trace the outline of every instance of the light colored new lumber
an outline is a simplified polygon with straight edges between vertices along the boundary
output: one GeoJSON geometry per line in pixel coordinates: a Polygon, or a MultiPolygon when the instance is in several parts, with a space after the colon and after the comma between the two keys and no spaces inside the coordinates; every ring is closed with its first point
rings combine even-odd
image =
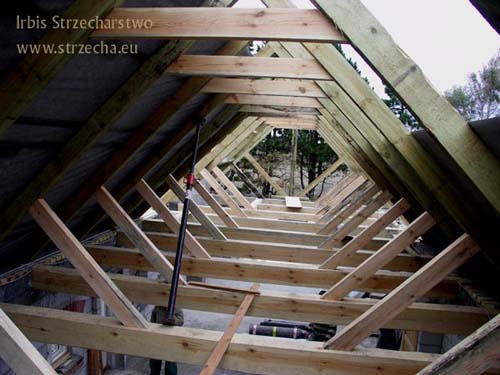
{"type": "Polygon", "coordinates": [[[239,205],[235,202],[210,173],[208,170],[204,169],[199,172],[201,176],[218,195],[230,209],[232,215],[236,216],[247,217],[246,213],[241,209],[239,205]]]}
{"type": "MultiPolygon", "coordinates": [[[[341,301],[329,301],[321,300],[319,295],[310,293],[306,294],[301,293],[263,290],[256,297],[248,313],[249,316],[300,321],[311,321],[319,323],[336,325],[337,324],[346,325],[379,301],[374,299],[348,299],[341,301]]],[[[486,322],[490,317],[488,312],[479,307],[423,303],[413,303],[383,327],[385,328],[415,330],[438,333],[469,334],[486,322]]],[[[190,282],[188,286],[179,285],[176,305],[180,308],[202,311],[234,314],[241,300],[241,295],[249,290],[225,290],[223,286],[216,286],[218,289],[208,289],[204,286],[197,286],[190,282]]],[[[45,266],[38,266],[33,269],[33,287],[44,291],[94,296],[95,294],[75,270],[61,267],[45,266]]],[[[170,288],[168,284],[142,277],[117,274],[108,275],[133,302],[166,307],[170,288]]]]}
{"type": "Polygon", "coordinates": [[[477,252],[479,248],[469,235],[464,234],[456,240],[424,266],[396,288],[376,304],[348,325],[325,344],[324,347],[329,349],[352,350],[367,336],[373,331],[381,327],[396,316],[408,306],[422,296],[441,281],[450,273],[460,266],[477,252]]]}
{"type": "Polygon", "coordinates": [[[243,105],[238,112],[250,114],[255,116],[266,117],[288,118],[292,118],[303,117],[309,119],[310,117],[319,115],[319,110],[314,108],[294,107],[270,106],[248,105],[243,105]]]}
{"type": "Polygon", "coordinates": [[[418,375],[451,375],[458,374],[479,375],[490,368],[500,357],[500,314],[496,316],[441,356],[422,370],[418,372],[418,375]]]}
{"type": "Polygon", "coordinates": [[[231,228],[239,228],[239,225],[235,221],[223,208],[219,203],[211,194],[200,181],[196,180],[194,187],[197,192],[214,211],[223,222],[227,226],[231,228]]]}
{"type": "Polygon", "coordinates": [[[327,196],[323,199],[318,202],[318,204],[324,208],[318,211],[319,214],[324,213],[325,215],[329,208],[335,208],[348,197],[359,189],[365,184],[367,180],[364,176],[358,176],[353,179],[348,179],[348,184],[341,189],[337,190],[336,186],[332,187],[332,195],[327,196]]]}
{"type": "Polygon", "coordinates": [[[433,218],[426,212],[425,212],[412,222],[406,229],[367,259],[353,270],[340,281],[331,287],[322,297],[325,299],[341,299],[349,292],[356,289],[360,285],[400,253],[414,242],[418,238],[434,226],[435,222],[433,218]]]}
{"type": "MultiPolygon", "coordinates": [[[[226,238],[224,234],[221,231],[203,211],[195,201],[191,199],[190,206],[190,211],[197,220],[206,228],[210,235],[217,239],[225,240],[226,238]]],[[[170,174],[166,179],[167,184],[181,202],[183,202],[185,197],[185,193],[183,189],[175,178],[170,174]]]]}
{"type": "Polygon", "coordinates": [[[38,199],[30,209],[30,213],[33,218],[45,232],[58,248],[78,271],[95,292],[108,306],[121,323],[133,327],[140,327],[144,328],[148,326],[147,322],[120,290],[116,286],[88,252],[57,216],[56,214],[44,200],[38,199]]]}
{"type": "Polygon", "coordinates": [[[13,371],[17,374],[44,375],[56,375],[56,372],[40,353],[5,313],[0,307],[0,357],[8,366],[13,371]]]}
{"type": "Polygon", "coordinates": [[[202,88],[201,92],[212,93],[222,93],[229,94],[233,93],[240,94],[271,95],[291,96],[302,97],[326,97],[323,91],[314,82],[306,80],[263,79],[226,78],[213,78],[202,88]]]}
{"type": "Polygon", "coordinates": [[[379,194],[373,201],[358,211],[352,218],[345,222],[343,226],[330,236],[325,242],[320,245],[320,247],[327,248],[332,248],[338,246],[344,238],[350,234],[355,228],[365,221],[391,198],[391,194],[385,190],[379,194]]]}
{"type": "MultiPolygon", "coordinates": [[[[284,285],[300,286],[318,288],[327,288],[341,280],[349,272],[338,270],[320,270],[311,265],[288,264],[280,262],[240,259],[208,259],[194,258],[185,256],[183,260],[181,273],[189,276],[206,277],[229,280],[246,281],[284,285]]],[[[109,265],[140,270],[152,270],[151,266],[136,249],[119,248],[100,246],[86,246],[94,258],[103,263],[109,265]]],[[[366,281],[360,290],[370,292],[387,293],[408,279],[411,274],[386,272],[381,271],[366,281]]],[[[459,290],[455,279],[449,278],[438,285],[427,294],[430,296],[452,296],[459,290]]],[[[173,260],[174,256],[167,255],[168,259],[173,260]]]]}
{"type": "Polygon", "coordinates": [[[232,319],[213,350],[204,366],[200,372],[200,375],[212,375],[219,365],[230,344],[232,339],[246,314],[252,303],[255,297],[254,292],[258,291],[260,284],[254,283],[250,288],[252,292],[246,294],[232,319]]]}
{"type": "Polygon", "coordinates": [[[339,167],[346,163],[341,159],[339,159],[332,164],[327,168],[318,176],[311,182],[299,193],[299,197],[303,197],[310,191],[314,189],[317,185],[328,177],[339,167]]]}
{"type": "MultiPolygon", "coordinates": [[[[166,280],[170,280],[173,272],[173,266],[157,248],[154,244],[142,231],[133,220],[105,188],[101,187],[95,194],[95,198],[97,202],[118,226],[132,242],[144,255],[153,266],[156,271],[166,280]]],[[[181,282],[186,283],[181,277],[181,282]]]]}
{"type": "MultiPolygon", "coordinates": [[[[258,210],[269,211],[291,212],[298,212],[310,214],[315,214],[317,210],[315,208],[305,207],[303,205],[299,212],[297,209],[295,209],[290,207],[277,205],[265,204],[259,204],[257,207],[258,210]]],[[[299,199],[300,204],[302,205],[302,203],[299,199]]],[[[293,197],[298,199],[300,198],[297,197],[293,197]]]]}
{"type": "MultiPolygon", "coordinates": [[[[146,182],[142,178],[136,186],[137,191],[139,192],[145,201],[149,203],[151,207],[155,210],[158,215],[165,223],[174,234],[179,235],[180,227],[180,223],[146,182]]],[[[186,227],[185,238],[185,245],[193,256],[207,259],[211,259],[209,254],[186,227]]]]}
{"type": "Polygon", "coordinates": [[[248,201],[233,183],[225,174],[220,168],[216,166],[212,170],[212,171],[222,184],[226,186],[227,189],[232,193],[235,198],[243,208],[248,210],[252,210],[253,208],[248,201]]]}
{"type": "Polygon", "coordinates": [[[166,69],[167,73],[172,74],[187,75],[194,76],[198,75],[209,76],[222,76],[264,78],[281,78],[298,79],[321,80],[328,80],[332,77],[313,59],[276,58],[270,57],[250,57],[228,56],[196,55],[182,55],[166,69]]]}
{"type": "Polygon", "coordinates": [[[366,8],[359,0],[315,0],[314,2],[345,34],[359,52],[407,104],[411,110],[457,163],[471,180],[498,211],[500,210],[500,162],[480,139],[470,127],[467,122],[432,85],[415,62],[398,46],[380,23],[366,8]]]}
{"type": "Polygon", "coordinates": [[[409,203],[403,198],[402,198],[375,221],[364,229],[345,245],[334,255],[321,264],[320,268],[334,269],[364,246],[376,235],[384,228],[395,220],[410,208],[409,203]]]}
{"type": "Polygon", "coordinates": [[[269,183],[278,194],[285,196],[286,194],[284,190],[280,187],[266,171],[250,154],[251,153],[247,153],[244,157],[246,158],[259,174],[261,176],[269,183]]]}
{"type": "Polygon", "coordinates": [[[355,198],[347,205],[333,218],[326,224],[325,223],[324,227],[317,233],[323,235],[330,235],[337,230],[337,227],[345,221],[380,191],[380,187],[374,185],[368,189],[355,198]]]}
{"type": "MultiPolygon", "coordinates": [[[[278,242],[286,242],[282,239],[278,239],[277,243],[273,243],[272,239],[273,235],[282,238],[288,234],[276,231],[256,236],[250,231],[245,231],[245,227],[236,233],[226,232],[231,239],[223,241],[208,238],[198,237],[199,241],[212,256],[244,258],[270,260],[318,265],[336,252],[336,250],[319,249],[311,246],[312,240],[307,241],[310,245],[303,245],[299,235],[289,235],[290,239],[287,244],[278,242]]],[[[385,266],[387,270],[413,272],[417,270],[428,261],[429,257],[423,256],[414,256],[406,254],[401,254],[385,266]]],[[[357,252],[343,262],[342,266],[355,267],[372,255],[374,251],[388,242],[376,238],[363,249],[357,252]]],[[[172,233],[161,233],[147,232],[148,237],[161,249],[175,251],[178,237],[172,233]]],[[[133,245],[122,232],[117,232],[117,246],[133,247],[133,245]]]]}
{"type": "Polygon", "coordinates": [[[233,292],[240,292],[245,293],[256,294],[256,295],[260,294],[260,291],[256,289],[255,290],[251,288],[249,289],[233,287],[225,285],[220,285],[201,282],[190,281],[189,284],[191,286],[199,287],[217,290],[223,290],[233,292]]]}
{"type": "Polygon", "coordinates": [[[248,9],[238,8],[212,9],[204,7],[192,8],[188,7],[176,8],[164,7],[160,8],[118,8],[112,11],[106,18],[111,22],[129,22],[130,27],[98,29],[91,35],[95,38],[115,38],[128,39],[132,38],[151,39],[172,39],[207,40],[216,39],[229,40],[233,39],[242,40],[274,40],[307,41],[334,43],[345,43],[346,39],[328,19],[315,9],[248,9]],[[140,27],[146,19],[153,24],[149,27],[140,27]]]}
{"type": "Polygon", "coordinates": [[[299,198],[297,197],[289,196],[285,196],[285,202],[286,208],[301,209],[302,209],[302,205],[299,198]]]}
{"type": "Polygon", "coordinates": [[[264,95],[242,94],[231,94],[225,101],[226,104],[254,105],[275,106],[292,107],[315,108],[322,108],[322,106],[315,98],[303,97],[282,96],[264,95]]]}
{"type": "MultiPolygon", "coordinates": [[[[129,355],[198,365],[202,365],[221,336],[221,332],[183,327],[165,327],[159,324],[151,324],[150,329],[135,329],[122,326],[113,318],[38,307],[6,304],[0,306],[30,340],[92,349],[129,355]]],[[[224,369],[258,373],[265,375],[303,375],[306,363],[308,372],[326,375],[357,375],[361,373],[369,375],[380,373],[379,368],[383,368],[386,375],[407,375],[414,374],[438,357],[434,354],[402,352],[368,349],[362,352],[326,351],[320,348],[317,342],[299,341],[282,338],[251,336],[247,334],[236,334],[220,366],[224,369]]]]}
{"type": "Polygon", "coordinates": [[[270,126],[274,128],[285,129],[290,129],[313,130],[317,130],[317,121],[302,120],[293,118],[261,117],[261,119],[265,119],[265,123],[270,126]]]}

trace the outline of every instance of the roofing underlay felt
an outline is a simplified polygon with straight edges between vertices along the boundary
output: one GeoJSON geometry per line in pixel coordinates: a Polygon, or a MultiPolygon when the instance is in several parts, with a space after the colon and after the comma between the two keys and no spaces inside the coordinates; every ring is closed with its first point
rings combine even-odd
{"type": "MultiPolygon", "coordinates": [[[[140,65],[167,41],[154,40],[136,40],[132,41],[112,41],[112,43],[133,43],[138,45],[138,54],[112,55],[83,54],[73,56],[42,91],[14,124],[5,132],[0,141],[0,207],[2,207],[26,186],[46,163],[51,160],[59,149],[112,94],[137,70],[140,65]]],[[[45,197],[51,206],[55,208],[68,197],[91,175],[98,172],[101,165],[126,138],[143,123],[163,101],[174,94],[179,85],[187,78],[165,75],[154,83],[108,131],[71,167],[45,197]]],[[[14,24],[16,15],[23,17],[37,14],[48,18],[55,14],[63,14],[72,1],[66,0],[27,1],[3,2],[0,6],[0,33],[2,40],[0,47],[0,79],[6,76],[21,58],[16,49],[16,44],[34,42],[42,37],[43,29],[22,30],[16,29],[14,24]]],[[[107,185],[111,189],[124,180],[133,167],[146,160],[153,146],[166,140],[190,118],[196,115],[206,100],[206,95],[200,94],[195,96],[164,124],[161,128],[112,178],[107,185]]],[[[27,214],[22,221],[0,245],[0,263],[2,268],[26,261],[35,250],[28,247],[26,240],[29,233],[37,226],[27,214]]],[[[148,6],[176,7],[183,6],[198,6],[201,1],[126,1],[123,7],[148,6]]],[[[211,42],[195,42],[188,54],[211,54],[223,45],[225,41],[211,42]]],[[[77,223],[81,217],[95,206],[92,200],[70,223],[77,223]]]]}

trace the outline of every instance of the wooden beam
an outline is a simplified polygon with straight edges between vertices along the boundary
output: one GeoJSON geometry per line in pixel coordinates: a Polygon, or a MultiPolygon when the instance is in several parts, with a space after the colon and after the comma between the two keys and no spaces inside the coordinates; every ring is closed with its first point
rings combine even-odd
{"type": "MultiPolygon", "coordinates": [[[[126,164],[148,139],[155,135],[157,130],[187,102],[208,80],[203,77],[192,77],[184,82],[177,90],[174,96],[168,96],[156,109],[144,123],[131,133],[127,140],[111,154],[99,168],[99,173],[95,173],[88,178],[85,183],[62,203],[57,211],[62,220],[69,220],[78,210],[94,193],[102,185],[126,164]]],[[[188,121],[165,142],[160,142],[148,156],[147,160],[133,168],[127,175],[125,180],[113,193],[117,200],[121,199],[124,195],[134,188],[135,184],[151,170],[172,148],[183,140],[195,126],[194,121],[188,121]]],[[[246,46],[246,42],[229,42],[215,53],[220,54],[237,54],[246,46]]],[[[206,116],[213,108],[218,106],[223,100],[218,95],[209,99],[200,112],[200,116],[206,116]]],[[[90,216],[99,216],[95,213],[87,215],[88,221],[84,222],[88,228],[99,221],[99,217],[95,219],[90,216]]],[[[37,244],[44,241],[38,237],[31,242],[37,244]]],[[[226,117],[225,112],[221,112],[221,117],[226,117]]],[[[205,126],[212,128],[211,123],[205,126]]],[[[81,231],[86,234],[86,229],[81,231]]],[[[224,3],[215,3],[221,5],[224,3]]]]}
{"type": "MultiPolygon", "coordinates": [[[[167,327],[157,324],[152,324],[150,329],[134,329],[121,326],[113,318],[38,307],[7,304],[0,304],[2,308],[29,339],[35,341],[59,344],[125,354],[133,356],[202,365],[221,336],[220,332],[181,327],[167,327]]],[[[438,357],[432,354],[367,349],[363,352],[326,351],[318,347],[318,343],[305,341],[300,342],[283,338],[251,336],[247,334],[236,334],[221,366],[226,369],[270,375],[303,375],[305,363],[309,372],[327,375],[357,375],[361,373],[373,373],[373,368],[383,368],[388,375],[405,375],[414,374],[438,357]]]]}
{"type": "MultiPolygon", "coordinates": [[[[238,176],[243,182],[252,192],[256,197],[258,199],[263,199],[264,197],[262,194],[253,183],[250,179],[250,178],[246,176],[243,170],[241,170],[235,162],[231,162],[230,165],[235,172],[236,172],[238,176]]],[[[253,210],[254,206],[253,205],[249,203],[253,210]]]]}
{"type": "Polygon", "coordinates": [[[228,205],[233,215],[236,216],[247,217],[246,213],[241,209],[239,205],[235,202],[210,173],[208,170],[204,169],[199,173],[203,178],[218,195],[222,199],[226,205],[228,205]]]}
{"type": "Polygon", "coordinates": [[[354,178],[348,180],[348,184],[342,189],[336,189],[336,185],[332,189],[332,195],[325,196],[324,199],[320,199],[318,202],[318,205],[323,206],[323,210],[318,211],[318,213],[325,213],[330,208],[334,208],[342,202],[346,198],[360,188],[366,183],[367,179],[363,176],[353,176],[354,178]]]}
{"type": "MultiPolygon", "coordinates": [[[[248,281],[263,283],[320,288],[327,288],[341,280],[349,272],[337,270],[320,270],[311,265],[289,265],[279,262],[256,260],[207,259],[184,257],[181,269],[181,273],[189,276],[206,277],[229,280],[248,281]]],[[[151,266],[137,250],[131,249],[95,246],[86,247],[95,259],[105,264],[119,267],[143,270],[154,270],[151,266]]],[[[360,290],[370,292],[387,293],[408,279],[407,274],[396,274],[388,272],[379,272],[364,283],[360,290]]],[[[457,293],[458,287],[455,279],[450,278],[442,282],[429,292],[428,296],[452,296],[457,293]]],[[[167,259],[173,260],[175,257],[168,255],[167,259]]]]}
{"type": "Polygon", "coordinates": [[[189,41],[178,42],[172,41],[163,46],[149,58],[129,77],[127,81],[114,92],[99,109],[97,109],[81,127],[53,156],[48,163],[41,168],[35,176],[31,178],[27,186],[0,211],[0,240],[4,238],[8,233],[24,216],[35,200],[49,192],[72,166],[76,163],[95,142],[107,132],[110,128],[162,74],[167,65],[193,44],[189,41]]]}
{"type": "Polygon", "coordinates": [[[279,195],[281,195],[285,196],[286,194],[284,190],[280,187],[266,171],[257,161],[257,160],[250,155],[250,153],[246,153],[244,157],[246,158],[259,174],[259,175],[267,181],[279,195]]]}
{"type": "Polygon", "coordinates": [[[51,366],[6,314],[0,307],[0,358],[2,358],[11,370],[18,374],[49,375],[56,375],[55,371],[51,366]]]}
{"type": "Polygon", "coordinates": [[[264,95],[242,94],[231,94],[225,101],[226,104],[254,105],[275,106],[292,107],[315,108],[322,108],[322,106],[315,98],[286,96],[264,95]]]}
{"type": "Polygon", "coordinates": [[[357,235],[345,245],[334,255],[321,264],[319,268],[326,269],[324,268],[334,269],[345,261],[349,257],[364,246],[376,235],[384,228],[395,220],[405,212],[410,207],[407,201],[403,198],[402,198],[379,218],[357,235]]]}
{"type": "MultiPolygon", "coordinates": [[[[152,189],[144,180],[140,180],[136,186],[138,191],[141,195],[151,206],[174,234],[179,235],[180,223],[156,194],[152,189]]],[[[185,245],[193,256],[207,259],[211,258],[209,254],[191,233],[188,229],[186,229],[185,236],[185,245]]]]}
{"type": "MultiPolygon", "coordinates": [[[[153,266],[156,271],[166,280],[171,280],[173,270],[173,266],[157,248],[154,244],[144,233],[107,190],[103,186],[101,189],[96,192],[95,197],[97,202],[120,228],[132,242],[144,255],[153,266]]],[[[184,279],[180,278],[181,283],[187,283],[184,279]]]]}
{"type": "Polygon", "coordinates": [[[381,24],[366,8],[359,0],[352,1],[348,0],[315,0],[318,9],[324,12],[345,34],[359,52],[380,75],[395,92],[400,96],[426,128],[451,156],[494,207],[500,212],[500,162],[469,126],[467,122],[433,86],[425,76],[416,63],[399,47],[381,24]]]}
{"type": "Polygon", "coordinates": [[[342,159],[339,159],[332,164],[327,168],[318,176],[312,181],[299,193],[299,197],[303,197],[312,190],[321,182],[331,175],[335,170],[345,163],[342,159]]]}
{"type": "MultiPolygon", "coordinates": [[[[37,95],[41,92],[55,75],[69,60],[73,56],[69,54],[52,54],[36,53],[26,55],[2,81],[0,85],[0,101],[2,105],[2,111],[0,111],[0,136],[10,127],[32,102],[37,95]]],[[[63,16],[67,19],[92,19],[96,17],[104,17],[116,6],[120,6],[124,0],[106,0],[102,1],[96,0],[79,0],[74,1],[63,16]]],[[[50,45],[54,44],[61,45],[71,44],[76,45],[84,43],[93,30],[89,27],[70,29],[50,28],[38,42],[37,46],[50,45]]]]}
{"type": "Polygon", "coordinates": [[[249,40],[274,40],[307,41],[334,43],[345,43],[346,39],[320,12],[314,9],[307,10],[299,9],[247,9],[239,8],[209,9],[201,7],[193,8],[186,7],[180,8],[163,8],[121,8],[113,10],[106,18],[109,22],[130,24],[130,27],[116,27],[96,30],[92,36],[96,38],[115,38],[128,39],[132,38],[153,39],[226,40],[230,39],[249,40]],[[146,20],[151,21],[151,28],[141,24],[146,20]]]}
{"type": "MultiPolygon", "coordinates": [[[[280,243],[287,232],[269,231],[262,235],[254,235],[252,230],[245,228],[225,233],[232,238],[224,241],[203,238],[204,232],[197,232],[196,227],[190,226],[192,233],[197,233],[198,239],[205,249],[213,256],[258,259],[318,265],[338,251],[332,250],[319,249],[303,243],[299,237],[300,233],[294,236],[290,235],[290,243],[280,243]],[[273,243],[273,234],[278,238],[276,243],[273,243]]],[[[388,270],[409,272],[413,272],[417,270],[431,258],[424,256],[414,256],[406,254],[401,254],[384,267],[388,270]]],[[[388,242],[375,239],[372,244],[368,244],[365,250],[360,250],[340,265],[354,268],[372,255],[374,251],[388,242]]],[[[163,233],[156,231],[146,232],[151,240],[161,249],[173,251],[176,247],[177,236],[172,233],[163,233]]],[[[117,246],[128,247],[134,246],[122,232],[117,232],[117,246]]]]}
{"type": "Polygon", "coordinates": [[[458,374],[479,375],[490,368],[500,357],[500,314],[492,319],[469,336],[456,345],[422,370],[418,372],[418,375],[447,375],[458,374]]]}
{"type": "MultiPolygon", "coordinates": [[[[227,239],[221,231],[203,211],[195,201],[191,200],[190,205],[190,211],[200,223],[205,227],[212,237],[223,240],[227,239]]],[[[182,202],[184,201],[185,194],[184,190],[173,176],[169,175],[166,180],[169,187],[174,192],[178,199],[182,202]]]]}
{"type": "Polygon", "coordinates": [[[198,76],[223,76],[257,78],[281,78],[298,79],[321,80],[328,80],[332,77],[313,59],[276,58],[268,57],[250,57],[228,56],[196,55],[181,55],[178,59],[167,67],[166,72],[170,74],[198,76]]]}
{"type": "Polygon", "coordinates": [[[344,206],[340,212],[326,224],[325,223],[324,227],[317,233],[323,235],[330,235],[337,230],[337,227],[341,224],[357,211],[361,207],[372,199],[380,190],[379,186],[374,185],[360,194],[345,206],[344,206]]]}
{"type": "Polygon", "coordinates": [[[197,192],[214,211],[224,223],[227,226],[231,228],[239,228],[239,226],[236,222],[223,208],[219,203],[211,194],[200,181],[196,180],[194,187],[197,192]]]}
{"type": "MultiPolygon", "coordinates": [[[[243,299],[234,316],[213,350],[204,366],[200,372],[200,375],[212,375],[220,364],[225,353],[228,349],[232,339],[255,298],[255,293],[247,293],[243,299]]],[[[256,293],[261,285],[254,283],[249,290],[256,293]]]]}
{"type": "Polygon", "coordinates": [[[409,246],[419,237],[432,228],[435,222],[431,216],[426,211],[411,223],[406,229],[354,269],[339,282],[332,286],[321,298],[338,300],[342,298],[351,291],[355,289],[360,285],[405,249],[409,246]]]}
{"type": "Polygon", "coordinates": [[[58,217],[44,200],[38,199],[30,209],[30,213],[33,218],[42,228],[50,238],[82,276],[100,298],[107,304],[110,309],[122,324],[138,328],[144,328],[148,327],[148,323],[125,296],[116,286],[98,264],[58,217]]]}
{"type": "Polygon", "coordinates": [[[293,117],[291,118],[303,117],[308,119],[312,116],[316,116],[320,114],[316,108],[292,107],[270,106],[244,105],[240,108],[240,112],[262,117],[271,117],[286,118],[293,117]]]}
{"type": "Polygon", "coordinates": [[[391,194],[386,191],[380,193],[372,202],[360,210],[340,228],[333,234],[323,243],[319,246],[326,248],[332,248],[338,246],[344,238],[350,234],[356,227],[365,221],[376,211],[382,206],[391,198],[391,194]]]}
{"type": "Polygon", "coordinates": [[[227,78],[213,78],[202,88],[201,92],[210,93],[241,94],[270,95],[305,97],[326,97],[323,91],[314,82],[306,80],[261,79],[249,79],[227,78]]]}
{"type": "Polygon", "coordinates": [[[261,116],[261,119],[265,121],[266,124],[274,128],[285,129],[292,129],[313,130],[317,130],[317,121],[304,120],[300,119],[290,118],[284,118],[270,117],[266,118],[261,116]]]}
{"type": "MultiPolygon", "coordinates": [[[[249,316],[322,323],[334,325],[338,324],[346,325],[379,301],[372,299],[349,299],[342,301],[325,301],[315,294],[303,294],[294,292],[272,291],[262,290],[256,297],[248,313],[249,316]]],[[[421,330],[429,332],[457,334],[469,334],[488,321],[490,316],[487,311],[479,307],[424,303],[413,303],[383,328],[421,330]]],[[[190,282],[188,286],[179,286],[177,303],[178,307],[192,310],[232,314],[236,312],[241,300],[241,293],[249,291],[225,289],[217,286],[210,290],[190,282]]],[[[96,295],[75,270],[60,267],[46,266],[38,266],[33,269],[33,288],[53,292],[89,296],[96,295]]],[[[116,284],[134,303],[167,307],[170,285],[142,277],[110,273],[109,276],[116,284]]]]}
{"type": "Polygon", "coordinates": [[[455,241],[409,278],[401,284],[371,308],[356,319],[331,339],[325,343],[324,347],[331,349],[351,350],[373,331],[378,329],[396,316],[410,304],[418,299],[471,257],[480,249],[470,236],[464,234],[455,241]]]}
{"type": "Polygon", "coordinates": [[[225,174],[222,170],[216,166],[211,170],[215,175],[224,186],[226,186],[227,190],[231,192],[236,200],[243,208],[249,210],[253,210],[253,208],[248,201],[242,194],[239,190],[233,183],[225,174]]]}

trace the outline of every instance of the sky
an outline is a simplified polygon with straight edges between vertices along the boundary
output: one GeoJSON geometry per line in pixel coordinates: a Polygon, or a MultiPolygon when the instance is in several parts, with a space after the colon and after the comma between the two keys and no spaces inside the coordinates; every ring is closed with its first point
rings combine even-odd
{"type": "MultiPolygon", "coordinates": [[[[443,92],[455,85],[461,85],[466,82],[468,74],[480,70],[500,49],[500,37],[468,0],[360,0],[368,8],[388,31],[397,43],[420,67],[428,78],[439,91],[443,92]]],[[[351,47],[343,47],[346,54],[357,62],[361,69],[363,75],[367,77],[377,93],[383,97],[383,87],[380,81],[363,60],[351,47]]],[[[237,6],[252,8],[261,7],[260,0],[239,0],[237,6]]],[[[313,7],[308,0],[293,0],[298,7],[305,8],[313,7]]]]}

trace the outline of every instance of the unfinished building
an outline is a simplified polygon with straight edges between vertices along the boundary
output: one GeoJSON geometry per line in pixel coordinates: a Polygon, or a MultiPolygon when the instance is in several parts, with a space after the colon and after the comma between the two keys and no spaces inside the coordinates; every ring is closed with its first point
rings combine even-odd
{"type": "MultiPolygon", "coordinates": [[[[430,84],[418,66],[397,45],[384,28],[359,0],[313,0],[315,9],[296,9],[289,0],[263,0],[266,9],[237,9],[230,0],[179,1],[45,0],[10,4],[3,15],[0,96],[1,176],[0,193],[0,373],[51,374],[74,353],[81,353],[75,370],[103,374],[103,352],[199,365],[203,374],[211,374],[218,368],[258,374],[478,374],[500,372],[498,285],[500,209],[500,154],[497,119],[469,124],[430,84]],[[302,191],[289,191],[268,173],[249,152],[274,128],[315,130],[341,158],[302,191]],[[196,126],[201,126],[193,184],[199,199],[191,200],[176,302],[182,309],[234,315],[223,331],[149,323],[146,316],[151,307],[168,305],[181,221],[181,204],[176,209],[169,203],[185,200],[184,176],[190,171],[196,126]],[[411,134],[335,47],[339,44],[350,44],[398,95],[424,128],[411,134]],[[317,341],[235,333],[244,315],[338,327],[331,337],[317,341]],[[88,22],[75,27],[15,27],[16,17],[37,22],[35,14],[88,22]],[[83,53],[29,53],[20,56],[15,47],[20,43],[81,47],[83,53]],[[318,200],[308,200],[306,194],[343,164],[349,172],[318,200]],[[264,198],[237,164],[245,158],[276,193],[264,198]],[[401,343],[375,348],[359,346],[372,333],[395,332],[401,343]],[[426,351],[425,338],[435,335],[450,342],[426,351]],[[99,49],[120,48],[129,44],[138,53],[92,53],[99,49]],[[231,169],[252,193],[246,195],[227,175],[231,169]],[[247,47],[254,40],[268,41],[256,54],[249,54],[247,47]],[[94,31],[90,20],[109,20],[94,31]],[[310,292],[295,292],[296,287],[312,288],[310,292]],[[290,291],[272,288],[289,285],[290,291]],[[253,283],[231,285],[228,281],[253,283]]],[[[498,9],[488,1],[473,1],[494,26],[498,26],[498,9]]]]}

